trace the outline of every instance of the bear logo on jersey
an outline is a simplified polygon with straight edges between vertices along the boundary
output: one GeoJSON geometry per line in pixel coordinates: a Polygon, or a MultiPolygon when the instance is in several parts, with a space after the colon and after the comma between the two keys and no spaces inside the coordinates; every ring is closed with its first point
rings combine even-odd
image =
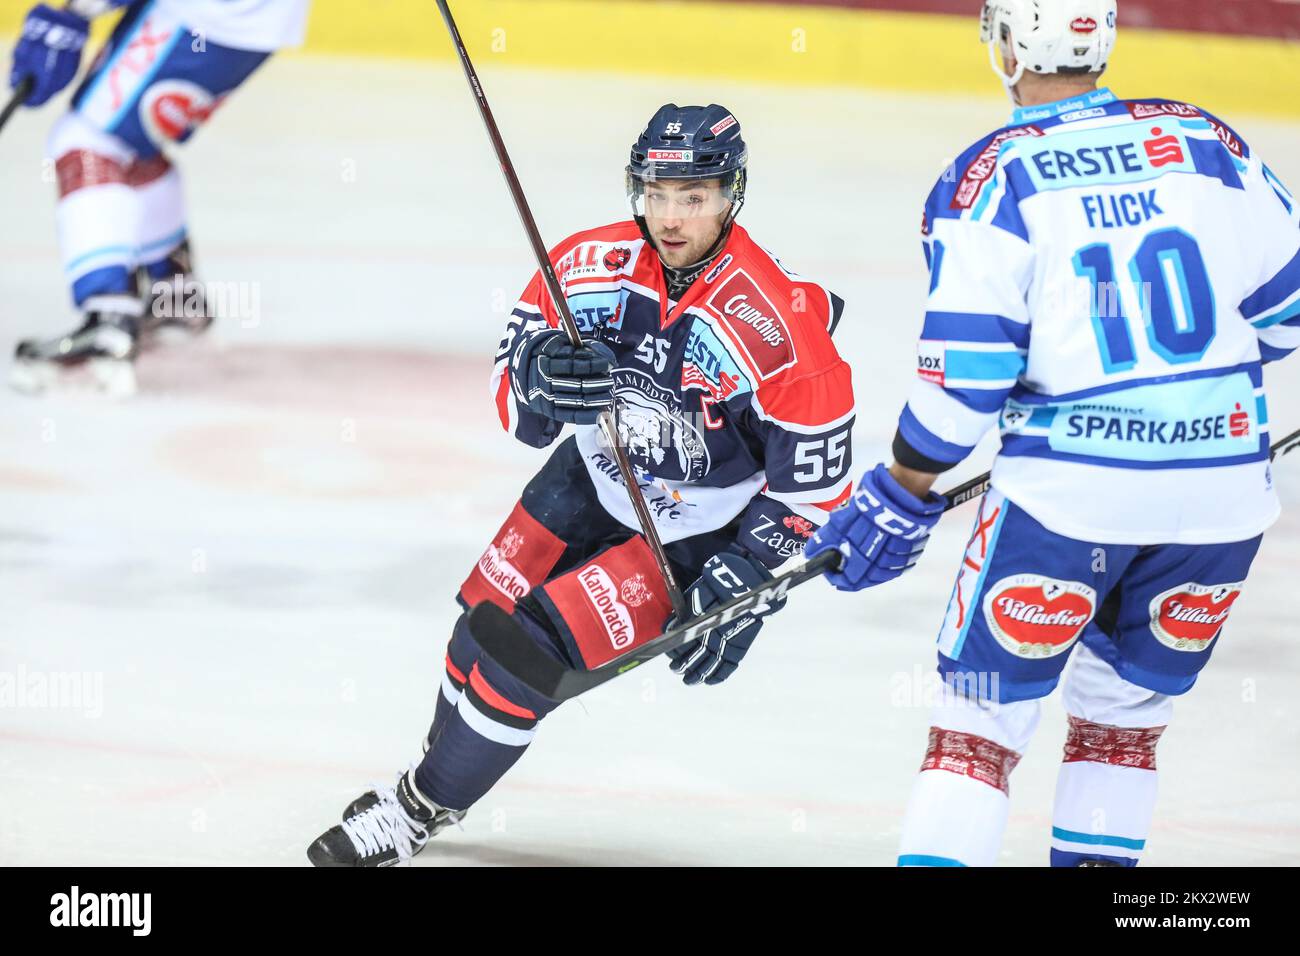
{"type": "Polygon", "coordinates": [[[1080,582],[1058,580],[1038,574],[1020,574],[1000,580],[987,591],[983,603],[984,615],[990,631],[1004,648],[1019,657],[1039,659],[1053,657],[1069,650],[1094,615],[1097,595],[1093,588],[1080,582]]]}
{"type": "Polygon", "coordinates": [[[1240,595],[1243,582],[1208,586],[1188,582],[1163,592],[1152,600],[1149,607],[1151,618],[1150,628],[1154,636],[1165,646],[1177,651],[1194,652],[1204,651],[1218,635],[1230,612],[1232,606],[1240,595]]]}
{"type": "Polygon", "coordinates": [[[618,426],[620,440],[631,458],[648,462],[647,468],[657,477],[696,482],[710,471],[711,458],[708,448],[699,430],[683,417],[680,403],[674,393],[658,385],[652,376],[634,369],[620,368],[615,373],[617,393],[621,403],[618,426]],[[669,458],[669,450],[676,454],[669,458]]]}

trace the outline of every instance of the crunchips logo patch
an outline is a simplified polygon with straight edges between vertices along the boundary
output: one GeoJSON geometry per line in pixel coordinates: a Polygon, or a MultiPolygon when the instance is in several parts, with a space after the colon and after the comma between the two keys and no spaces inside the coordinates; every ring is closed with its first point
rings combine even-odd
{"type": "Polygon", "coordinates": [[[693,150],[649,150],[647,154],[647,159],[651,162],[658,162],[689,163],[693,162],[693,150]]]}
{"type": "Polygon", "coordinates": [[[1167,590],[1153,599],[1149,606],[1151,619],[1150,628],[1153,634],[1163,645],[1177,651],[1194,652],[1204,651],[1219,633],[1242,589],[1244,582],[1207,586],[1189,582],[1167,590]]]}
{"type": "Polygon", "coordinates": [[[1090,17],[1079,17],[1071,22],[1070,27],[1072,31],[1079,34],[1088,35],[1094,33],[1098,28],[1098,24],[1096,20],[1090,17]]]}
{"type": "Polygon", "coordinates": [[[1005,649],[1019,657],[1039,659],[1053,657],[1068,651],[1095,613],[1096,590],[1079,582],[1057,580],[1042,575],[1022,574],[1003,579],[988,590],[983,603],[985,618],[992,634],[1005,649]]]}
{"type": "Polygon", "coordinates": [[[598,565],[593,564],[581,571],[577,577],[585,596],[595,611],[613,648],[620,650],[632,644],[635,636],[635,629],[630,612],[620,599],[619,589],[606,571],[598,565]]]}
{"type": "Polygon", "coordinates": [[[1181,164],[1186,160],[1181,140],[1175,134],[1163,135],[1163,130],[1159,127],[1154,127],[1151,131],[1153,138],[1143,142],[1144,149],[1152,166],[1158,168],[1175,163],[1181,164]]]}
{"type": "Polygon", "coordinates": [[[797,363],[797,358],[789,330],[776,308],[744,270],[740,269],[731,275],[712,295],[706,304],[710,310],[723,319],[762,381],[797,363]]]}

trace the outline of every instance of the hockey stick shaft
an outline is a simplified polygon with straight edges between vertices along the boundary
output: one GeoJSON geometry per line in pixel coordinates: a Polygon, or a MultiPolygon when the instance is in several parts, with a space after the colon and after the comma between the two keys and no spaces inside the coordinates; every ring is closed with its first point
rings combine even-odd
{"type": "MultiPolygon", "coordinates": [[[[436,1],[457,51],[465,74],[545,284],[569,340],[575,347],[582,344],[580,332],[574,319],[507,149],[479,79],[451,13],[447,0],[436,1]]],[[[680,617],[685,617],[688,612],[684,597],[673,572],[653,518],[619,438],[617,423],[613,413],[601,413],[599,424],[611,454],[616,462],[643,535],[662,576],[675,612],[680,617]]]]}
{"type": "MultiPolygon", "coordinates": [[[[521,632],[505,612],[491,604],[479,605],[471,611],[469,622],[471,631],[484,649],[517,678],[553,700],[564,700],[590,690],[661,654],[706,635],[709,631],[730,621],[758,605],[782,599],[794,588],[839,567],[840,553],[830,549],[821,553],[801,566],[772,580],[762,587],[722,605],[709,613],[687,621],[628,653],[590,671],[576,670],[566,667],[542,650],[532,638],[521,632]]],[[[945,513],[985,493],[990,485],[991,473],[985,473],[948,491],[945,513]]],[[[1300,430],[1271,445],[1270,460],[1300,448],[1300,430]]]]}
{"type": "Polygon", "coordinates": [[[16,88],[8,101],[0,111],[0,132],[4,128],[11,116],[30,94],[36,81],[29,75],[16,88]]]}

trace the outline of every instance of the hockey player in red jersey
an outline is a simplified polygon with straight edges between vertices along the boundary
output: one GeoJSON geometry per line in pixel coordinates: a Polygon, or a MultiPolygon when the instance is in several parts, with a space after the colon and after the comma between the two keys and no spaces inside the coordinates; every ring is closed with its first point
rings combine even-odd
{"type": "MultiPolygon", "coordinates": [[[[738,120],[722,106],[680,107],[669,104],[657,112],[632,149],[626,179],[634,219],[577,233],[551,250],[551,260],[584,342],[570,345],[539,272],[514,306],[490,385],[503,428],[538,449],[555,443],[566,423],[576,426],[530,483],[462,585],[457,598],[463,608],[490,601],[505,609],[545,650],[570,666],[593,668],[661,634],[672,612],[668,591],[642,535],[615,460],[595,424],[600,414],[617,403],[619,434],[677,577],[691,583],[686,600],[697,613],[754,588],[794,555],[851,490],[850,436],[854,414],[850,371],[830,340],[844,303],[822,286],[790,273],[735,222],[745,197],[747,153],[738,120]]],[[[311,862],[324,866],[379,866],[410,859],[440,829],[457,820],[507,772],[533,740],[539,720],[556,707],[481,654],[463,614],[453,630],[423,759],[388,789],[363,795],[308,849],[311,862]]],[[[671,667],[690,685],[720,683],[733,673],[776,604],[763,606],[671,654],[671,667]]]]}

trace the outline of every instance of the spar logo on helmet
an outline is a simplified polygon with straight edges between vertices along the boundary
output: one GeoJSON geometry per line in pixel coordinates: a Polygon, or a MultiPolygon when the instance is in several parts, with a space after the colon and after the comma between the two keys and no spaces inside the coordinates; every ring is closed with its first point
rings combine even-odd
{"type": "Polygon", "coordinates": [[[1189,582],[1168,590],[1155,597],[1149,605],[1152,634],[1165,646],[1177,651],[1192,652],[1204,651],[1218,635],[1242,589],[1244,582],[1206,586],[1189,582]]]}
{"type": "Polygon", "coordinates": [[[693,163],[693,150],[678,150],[652,149],[647,152],[647,160],[651,162],[666,163],[693,163]]]}
{"type": "Polygon", "coordinates": [[[603,264],[605,269],[611,272],[616,272],[622,269],[627,265],[631,258],[631,250],[624,247],[617,247],[606,253],[603,259],[603,264]]]}
{"type": "Polygon", "coordinates": [[[1068,651],[1095,613],[1096,593],[1093,588],[1080,582],[1059,580],[1037,574],[1022,574],[1002,579],[987,591],[983,604],[986,622],[995,639],[1007,650],[1019,657],[1039,659],[1053,657],[1068,651]]]}
{"type": "Polygon", "coordinates": [[[219,102],[209,91],[194,83],[178,79],[165,79],[150,86],[141,99],[140,114],[145,131],[153,142],[180,141],[209,117],[219,102]]]}
{"type": "Polygon", "coordinates": [[[705,304],[713,313],[721,318],[762,381],[796,364],[797,357],[789,329],[775,307],[745,270],[737,269],[714,292],[705,304]]]}
{"type": "Polygon", "coordinates": [[[1098,28],[1098,24],[1096,20],[1090,17],[1082,16],[1073,20],[1070,25],[1070,29],[1075,33],[1087,35],[1094,33],[1098,28]]]}
{"type": "Polygon", "coordinates": [[[633,643],[635,630],[630,611],[620,599],[619,589],[607,571],[594,563],[576,575],[584,595],[594,610],[613,648],[619,651],[633,643]]]}

